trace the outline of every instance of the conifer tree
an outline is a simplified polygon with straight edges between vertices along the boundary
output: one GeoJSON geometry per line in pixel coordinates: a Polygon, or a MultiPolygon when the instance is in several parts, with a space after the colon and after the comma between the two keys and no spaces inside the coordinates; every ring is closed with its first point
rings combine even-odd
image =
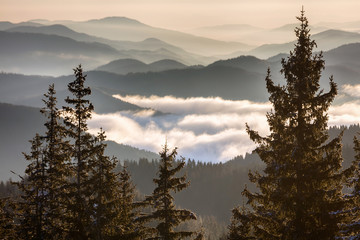
{"type": "Polygon", "coordinates": [[[25,171],[25,176],[21,182],[15,183],[22,193],[22,201],[19,202],[20,224],[18,234],[19,238],[26,239],[45,239],[49,238],[48,232],[46,231],[47,227],[46,211],[47,201],[47,186],[46,165],[46,161],[44,161],[44,156],[42,142],[40,135],[36,133],[36,136],[30,141],[31,145],[31,153],[29,154],[24,153],[26,160],[30,161],[25,171]]]}
{"type": "Polygon", "coordinates": [[[340,136],[328,142],[327,125],[328,117],[326,113],[337,92],[337,88],[331,76],[330,81],[330,89],[326,94],[321,90],[319,82],[324,63],[321,53],[314,55],[313,50],[316,44],[310,37],[307,19],[302,11],[299,20],[301,25],[295,29],[297,40],[295,48],[287,59],[282,59],[282,71],[287,81],[285,86],[275,85],[268,70],[266,81],[267,88],[270,95],[269,99],[273,106],[273,110],[266,115],[270,129],[270,135],[263,137],[253,130],[247,127],[250,137],[258,146],[255,151],[266,165],[263,173],[255,172],[249,172],[249,179],[258,186],[259,193],[252,193],[246,188],[243,193],[247,198],[253,211],[249,213],[243,212],[236,212],[232,218],[239,221],[240,227],[248,223],[245,217],[249,217],[252,221],[250,226],[252,236],[257,239],[334,239],[341,234],[339,225],[344,220],[341,211],[345,205],[342,190],[345,179],[351,175],[351,170],[342,171],[341,140],[340,136]]]}
{"type": "Polygon", "coordinates": [[[8,198],[0,198],[0,239],[7,240],[16,239],[15,224],[15,212],[14,214],[15,207],[9,205],[13,205],[12,200],[8,198]]]}
{"type": "Polygon", "coordinates": [[[142,224],[144,223],[138,220],[141,218],[140,209],[148,205],[143,201],[135,202],[135,187],[132,182],[130,174],[127,169],[125,162],[119,175],[120,180],[119,195],[119,203],[117,207],[118,216],[117,217],[116,222],[118,226],[116,238],[118,239],[131,240],[140,240],[146,238],[147,234],[147,228],[142,224]]]}
{"type": "Polygon", "coordinates": [[[188,210],[182,209],[176,209],[174,202],[174,198],[171,192],[178,192],[189,186],[189,182],[186,181],[186,176],[176,177],[175,174],[177,173],[184,167],[185,163],[183,160],[173,167],[175,163],[177,152],[176,147],[170,154],[166,143],[162,152],[160,152],[159,178],[153,180],[156,185],[152,195],[147,198],[151,203],[155,210],[148,216],[143,219],[148,220],[157,220],[156,232],[156,236],[148,239],[162,239],[169,240],[182,239],[193,236],[197,232],[185,231],[180,231],[176,232],[174,228],[184,221],[196,219],[195,214],[188,210]]]}
{"type": "Polygon", "coordinates": [[[354,148],[356,155],[351,167],[354,168],[354,172],[355,172],[354,176],[351,180],[349,185],[353,188],[351,194],[347,195],[345,199],[348,199],[350,203],[348,207],[344,212],[347,213],[348,221],[342,224],[342,232],[347,238],[344,239],[360,239],[360,181],[360,140],[355,135],[354,140],[354,148]]]}
{"type": "Polygon", "coordinates": [[[91,239],[108,239],[116,234],[116,220],[115,220],[119,213],[117,210],[117,205],[119,205],[119,193],[120,185],[117,178],[117,175],[114,170],[116,166],[117,162],[115,158],[110,159],[109,157],[104,155],[106,144],[104,143],[105,139],[105,132],[101,129],[95,141],[93,158],[89,161],[90,167],[90,176],[88,181],[94,197],[90,199],[90,203],[94,225],[91,235],[91,239]]]}
{"type": "Polygon", "coordinates": [[[89,200],[92,196],[92,191],[88,182],[88,178],[90,170],[89,160],[93,157],[94,151],[94,138],[88,133],[87,120],[91,118],[91,113],[94,108],[90,101],[85,98],[91,94],[90,88],[85,86],[86,75],[84,75],[80,64],[78,67],[74,69],[74,74],[76,79],[68,84],[68,90],[73,94],[73,98],[68,97],[64,100],[69,106],[63,107],[65,113],[64,122],[67,127],[67,133],[69,138],[73,139],[71,153],[73,160],[73,169],[75,173],[75,180],[70,184],[69,197],[71,203],[67,208],[70,215],[68,221],[71,225],[70,228],[69,237],[75,239],[88,239],[92,228],[91,213],[91,208],[89,200]]]}
{"type": "Polygon", "coordinates": [[[45,99],[43,100],[45,107],[41,109],[41,113],[47,117],[46,123],[44,124],[46,128],[45,137],[43,137],[44,149],[44,158],[46,159],[47,167],[46,171],[47,179],[47,195],[48,203],[46,207],[47,222],[49,225],[48,229],[49,233],[52,238],[61,238],[63,232],[67,229],[66,222],[63,217],[66,216],[66,202],[67,200],[66,196],[68,181],[71,176],[70,162],[70,158],[68,153],[70,149],[69,142],[65,140],[66,134],[64,126],[60,124],[60,112],[56,106],[57,101],[55,96],[56,92],[54,88],[54,84],[49,86],[48,92],[44,95],[45,99]]]}
{"type": "Polygon", "coordinates": [[[245,206],[240,207],[242,208],[234,208],[232,211],[232,217],[231,222],[228,228],[229,228],[229,232],[228,237],[227,239],[232,240],[253,240],[257,239],[253,236],[253,230],[254,230],[251,224],[252,223],[251,214],[249,210],[247,210],[245,206]]]}
{"type": "Polygon", "coordinates": [[[66,212],[64,201],[65,197],[63,193],[66,186],[68,176],[67,157],[67,145],[64,140],[65,134],[63,127],[59,124],[60,114],[56,106],[56,101],[54,85],[50,85],[44,100],[45,107],[40,110],[48,119],[45,125],[47,130],[44,137],[37,134],[31,142],[32,143],[31,154],[24,154],[26,159],[30,162],[27,167],[24,177],[21,182],[16,183],[22,193],[22,200],[19,204],[19,209],[22,216],[20,218],[20,236],[29,239],[38,239],[61,238],[63,231],[65,222],[63,217],[66,212]]]}

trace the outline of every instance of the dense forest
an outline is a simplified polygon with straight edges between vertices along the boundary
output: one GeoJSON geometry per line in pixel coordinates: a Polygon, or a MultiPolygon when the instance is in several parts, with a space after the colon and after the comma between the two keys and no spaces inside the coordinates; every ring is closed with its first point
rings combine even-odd
{"type": "Polygon", "coordinates": [[[136,162],[130,161],[120,162],[114,157],[106,155],[106,134],[101,127],[95,136],[88,133],[87,121],[91,118],[94,107],[89,98],[93,91],[86,84],[86,77],[80,64],[74,71],[75,81],[68,83],[68,95],[62,108],[58,108],[55,86],[51,84],[43,98],[44,107],[40,110],[44,117],[45,132],[36,134],[30,141],[31,151],[23,154],[29,164],[18,182],[0,182],[0,239],[7,239],[220,239],[360,239],[359,218],[359,181],[360,141],[354,134],[360,131],[359,125],[329,128],[327,111],[337,94],[337,86],[331,76],[329,92],[320,89],[320,77],[325,65],[322,53],[312,53],[316,43],[310,39],[310,30],[303,10],[298,18],[301,25],[294,30],[298,39],[294,49],[287,58],[282,60],[282,73],[287,81],[285,86],[275,85],[269,68],[265,81],[273,110],[266,115],[271,134],[264,137],[247,125],[248,136],[258,145],[253,153],[237,157],[225,163],[204,163],[178,157],[176,148],[170,150],[165,139],[158,159],[141,159],[136,162]]]}

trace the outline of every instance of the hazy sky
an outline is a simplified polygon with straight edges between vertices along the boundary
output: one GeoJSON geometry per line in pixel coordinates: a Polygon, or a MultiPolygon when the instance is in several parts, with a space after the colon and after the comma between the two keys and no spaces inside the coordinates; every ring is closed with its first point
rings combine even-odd
{"type": "Polygon", "coordinates": [[[15,22],[26,21],[30,19],[39,19],[62,20],[66,19],[77,20],[85,20],[110,16],[124,16],[136,19],[142,22],[153,26],[174,29],[188,29],[203,26],[226,24],[238,24],[243,23],[263,27],[274,27],[297,21],[294,18],[298,15],[302,5],[305,7],[306,13],[311,23],[326,22],[332,21],[339,22],[355,21],[360,20],[358,13],[360,6],[360,0],[354,0],[268,0],[75,0],[63,0],[59,1],[49,0],[0,0],[0,21],[10,21],[15,22]]]}

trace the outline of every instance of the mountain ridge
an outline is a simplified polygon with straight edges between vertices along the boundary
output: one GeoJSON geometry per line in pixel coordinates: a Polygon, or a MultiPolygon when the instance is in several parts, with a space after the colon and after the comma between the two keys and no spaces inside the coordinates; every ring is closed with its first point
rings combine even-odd
{"type": "Polygon", "coordinates": [[[165,59],[153,62],[149,64],[144,63],[140,61],[133,59],[119,59],[110,62],[95,69],[95,70],[104,71],[110,72],[118,74],[125,75],[129,73],[154,72],[164,71],[173,69],[177,69],[186,68],[187,66],[177,61],[168,59],[165,59]]]}

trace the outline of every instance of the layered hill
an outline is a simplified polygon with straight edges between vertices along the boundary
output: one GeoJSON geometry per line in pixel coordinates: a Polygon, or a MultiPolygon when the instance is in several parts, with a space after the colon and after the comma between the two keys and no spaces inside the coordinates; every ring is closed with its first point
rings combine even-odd
{"type": "MultiPolygon", "coordinates": [[[[218,96],[226,99],[239,100],[268,101],[268,96],[264,81],[267,68],[271,69],[272,78],[278,83],[284,83],[283,77],[280,73],[281,65],[281,59],[287,55],[281,55],[264,60],[251,56],[243,56],[231,59],[218,61],[204,67],[181,68],[182,64],[169,60],[157,62],[152,64],[147,64],[134,60],[119,60],[103,66],[96,71],[88,71],[87,81],[94,91],[99,90],[99,95],[109,99],[100,101],[98,105],[101,106],[100,102],[107,102],[100,108],[102,112],[108,112],[115,109],[123,109],[123,107],[117,108],[117,102],[110,96],[114,94],[128,95],[142,95],[146,96],[157,95],[161,96],[172,95],[178,97],[196,97],[200,96],[207,97],[218,96]],[[179,68],[177,69],[161,71],[165,68],[179,68]],[[105,106],[109,106],[106,111],[105,106]]],[[[10,74],[2,74],[0,80],[2,84],[2,95],[0,101],[8,102],[16,104],[31,104],[31,106],[39,106],[33,104],[30,98],[36,96],[38,103],[42,94],[50,83],[54,82],[60,92],[66,89],[66,84],[74,78],[70,75],[56,78],[48,77],[14,75],[10,74]],[[22,84],[28,88],[21,88],[22,84]],[[21,99],[14,96],[22,96],[21,99]]],[[[359,43],[342,46],[324,53],[326,67],[321,79],[321,86],[327,90],[329,77],[333,75],[336,83],[340,86],[346,84],[359,84],[359,62],[359,43]]]]}
{"type": "MultiPolygon", "coordinates": [[[[356,43],[360,42],[360,35],[359,33],[343,31],[339,30],[331,30],[331,29],[313,35],[312,38],[317,44],[317,49],[315,50],[322,51],[328,51],[332,49],[336,48],[342,45],[352,43],[356,43]]],[[[280,53],[289,53],[294,47],[295,41],[279,44],[266,44],[256,48],[246,53],[260,58],[267,58],[271,57],[280,53]]]]}
{"type": "Polygon", "coordinates": [[[33,33],[5,32],[0,30],[0,67],[2,71],[13,72],[19,72],[27,74],[32,74],[51,75],[55,73],[55,75],[70,73],[72,68],[80,63],[92,68],[94,68],[102,64],[120,57],[120,53],[115,49],[107,45],[99,43],[80,42],[72,39],[55,35],[49,35],[33,33]]]}
{"type": "Polygon", "coordinates": [[[181,47],[187,51],[206,56],[212,55],[227,54],[236,51],[241,50],[245,51],[250,50],[252,46],[236,42],[228,42],[210,39],[210,38],[201,37],[176,31],[153,27],[142,23],[136,20],[123,17],[109,17],[107,18],[90,20],[82,22],[66,21],[55,21],[57,22],[41,21],[40,23],[48,25],[54,24],[62,24],[74,30],[96,36],[107,38],[112,40],[133,41],[141,41],[148,38],[156,38],[174,45],[181,47]]]}
{"type": "Polygon", "coordinates": [[[154,62],[150,64],[143,63],[143,62],[133,59],[120,59],[111,62],[105,65],[98,67],[97,70],[101,71],[105,71],[113,73],[120,74],[124,75],[129,73],[150,72],[157,72],[175,69],[182,69],[187,67],[186,65],[170,59],[166,59],[154,62]]]}
{"type": "Polygon", "coordinates": [[[14,72],[29,74],[35,74],[58,75],[70,73],[62,70],[61,66],[67,66],[66,63],[82,63],[94,68],[107,63],[112,60],[129,58],[144,62],[148,64],[157,61],[168,59],[173,60],[188,65],[207,64],[215,59],[211,57],[206,57],[194,54],[155,38],[148,38],[144,40],[136,42],[132,41],[125,41],[111,40],[74,31],[67,27],[59,24],[46,26],[40,25],[31,26],[25,25],[8,24],[13,27],[8,27],[2,35],[10,39],[10,41],[3,40],[2,43],[8,45],[8,55],[2,58],[10,58],[9,62],[14,62],[14,67],[9,64],[2,64],[3,71],[14,72]],[[17,48],[28,51],[21,54],[13,49],[17,48]],[[88,45],[95,46],[91,52],[86,49],[88,45]],[[28,42],[21,41],[24,37],[28,37],[30,41],[28,42]],[[101,51],[100,46],[108,48],[101,51]],[[95,55],[91,53],[95,51],[99,54],[95,55]],[[26,66],[26,61],[30,62],[26,66]],[[46,49],[45,46],[51,46],[46,49]],[[112,50],[111,54],[108,49],[112,50]]]}

